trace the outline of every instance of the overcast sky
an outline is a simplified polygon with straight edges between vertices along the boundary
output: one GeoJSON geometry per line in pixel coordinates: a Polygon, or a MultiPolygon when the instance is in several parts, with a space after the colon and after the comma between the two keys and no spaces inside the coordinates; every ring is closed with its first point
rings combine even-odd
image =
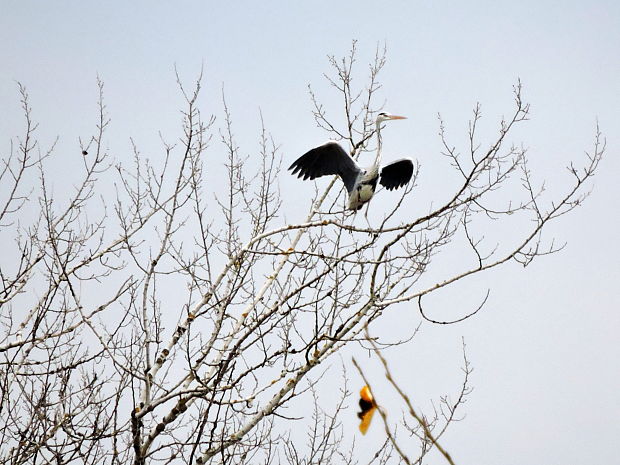
{"type": "MultiPolygon", "coordinates": [[[[406,353],[394,351],[387,354],[418,406],[428,407],[430,399],[458,389],[461,340],[465,338],[474,389],[465,407],[466,416],[442,441],[458,464],[616,464],[620,451],[620,309],[619,305],[620,247],[618,240],[620,185],[620,1],[437,1],[189,2],[32,2],[3,0],[0,21],[0,150],[4,156],[22,127],[16,80],[27,86],[44,146],[60,135],[56,161],[58,171],[70,169],[78,148],[77,138],[90,135],[96,119],[97,74],[105,81],[108,108],[112,121],[107,143],[113,156],[122,161],[131,157],[129,137],[133,137],[144,153],[156,157],[160,146],[158,132],[174,137],[178,133],[182,100],[175,82],[174,65],[189,83],[204,65],[205,89],[201,105],[206,112],[221,113],[221,91],[224,86],[242,150],[251,155],[259,129],[259,109],[287,163],[326,138],[313,122],[306,86],[310,83],[330,98],[321,76],[328,70],[327,54],[344,55],[357,38],[361,75],[378,42],[387,46],[389,59],[381,80],[387,110],[410,117],[386,130],[386,151],[416,157],[422,165],[421,188],[441,190],[442,180],[431,177],[442,168],[436,114],[441,113],[457,143],[463,140],[473,105],[479,101],[490,128],[512,109],[512,86],[520,78],[532,108],[531,119],[512,139],[528,147],[538,179],[548,179],[548,190],[564,188],[569,178],[564,166],[591,148],[597,119],[609,145],[586,204],[554,225],[547,235],[568,244],[562,253],[541,259],[526,269],[514,265],[461,288],[468,298],[492,288],[489,305],[474,318],[450,327],[426,325],[406,353]]],[[[404,320],[413,326],[418,318],[415,309],[403,306],[387,316],[382,332],[404,320]]],[[[454,292],[431,307],[435,317],[449,313],[462,301],[454,292]]],[[[282,187],[297,186],[287,205],[303,200],[313,192],[311,184],[302,186],[285,179],[282,187]]],[[[384,437],[376,424],[366,438],[379,444],[384,437]]],[[[351,414],[351,430],[357,419],[351,414]]]]}

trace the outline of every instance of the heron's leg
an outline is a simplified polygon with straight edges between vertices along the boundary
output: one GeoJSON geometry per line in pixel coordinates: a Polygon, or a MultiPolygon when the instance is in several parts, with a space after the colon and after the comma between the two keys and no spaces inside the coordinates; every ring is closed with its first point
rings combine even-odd
{"type": "MultiPolygon", "coordinates": [[[[344,211],[343,219],[348,218],[346,219],[351,218],[350,225],[354,225],[357,212],[357,210],[350,210],[348,209],[344,211]]],[[[350,235],[353,236],[354,232],[352,229],[348,230],[350,235]]]]}
{"type": "Polygon", "coordinates": [[[364,216],[366,220],[367,225],[369,229],[372,229],[372,227],[370,223],[368,218],[368,214],[370,203],[371,202],[367,202],[365,211],[364,216]]]}

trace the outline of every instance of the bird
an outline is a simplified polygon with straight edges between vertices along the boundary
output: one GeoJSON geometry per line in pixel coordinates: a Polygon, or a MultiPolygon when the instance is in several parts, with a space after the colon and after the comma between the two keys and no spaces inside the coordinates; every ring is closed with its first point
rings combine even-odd
{"type": "Polygon", "coordinates": [[[361,411],[357,414],[361,421],[359,428],[360,432],[365,435],[370,425],[371,420],[377,407],[368,385],[365,385],[360,391],[360,397],[359,404],[361,411]]]}
{"type": "Polygon", "coordinates": [[[385,112],[380,112],[376,119],[377,151],[374,164],[367,168],[361,168],[353,158],[335,141],[329,141],[322,145],[308,151],[291,164],[288,169],[299,178],[312,180],[325,175],[339,175],[349,194],[347,205],[348,210],[357,211],[374,197],[378,182],[388,190],[394,190],[407,184],[411,179],[414,167],[411,159],[405,158],[394,161],[381,167],[381,151],[382,147],[381,126],[384,121],[406,119],[406,117],[392,114],[385,112]]]}

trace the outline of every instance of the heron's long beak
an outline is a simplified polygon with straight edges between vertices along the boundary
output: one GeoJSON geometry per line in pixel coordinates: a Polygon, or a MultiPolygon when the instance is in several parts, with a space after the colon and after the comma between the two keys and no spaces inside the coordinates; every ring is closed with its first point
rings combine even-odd
{"type": "Polygon", "coordinates": [[[392,120],[403,119],[407,119],[407,117],[403,116],[395,115],[391,115],[386,119],[392,120]]]}

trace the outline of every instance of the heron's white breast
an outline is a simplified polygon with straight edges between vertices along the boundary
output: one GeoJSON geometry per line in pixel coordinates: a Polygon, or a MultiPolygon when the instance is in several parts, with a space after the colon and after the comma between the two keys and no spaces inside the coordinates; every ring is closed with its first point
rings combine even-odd
{"type": "Polygon", "coordinates": [[[359,190],[359,200],[363,203],[364,203],[370,200],[374,194],[374,190],[373,186],[367,184],[363,184],[359,190]]]}
{"type": "Polygon", "coordinates": [[[361,184],[356,187],[351,193],[349,197],[348,206],[349,209],[354,210],[358,209],[372,198],[374,194],[374,189],[372,185],[366,184],[361,184]]]}

